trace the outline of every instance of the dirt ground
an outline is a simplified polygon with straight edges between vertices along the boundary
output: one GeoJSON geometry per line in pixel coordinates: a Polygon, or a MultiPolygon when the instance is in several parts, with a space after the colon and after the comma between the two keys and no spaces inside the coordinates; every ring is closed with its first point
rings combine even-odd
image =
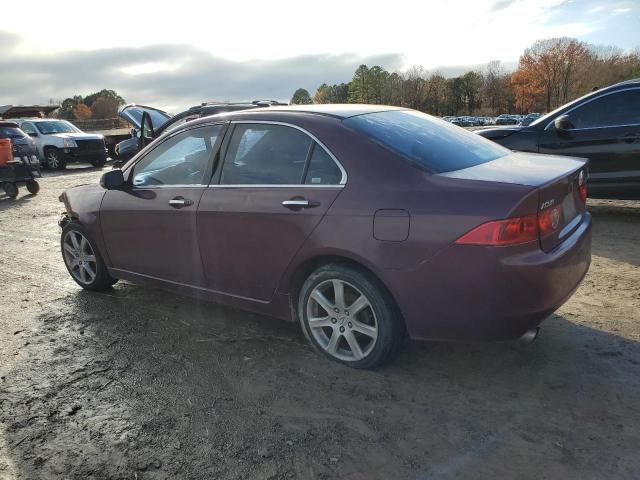
{"type": "Polygon", "coordinates": [[[541,336],[532,346],[519,343],[479,344],[408,343],[396,362],[378,371],[357,371],[326,361],[311,350],[296,326],[122,282],[106,293],[84,293],[68,276],[59,253],[58,196],[67,187],[98,180],[98,169],[76,169],[43,178],[41,194],[33,197],[23,189],[17,200],[0,199],[0,479],[334,479],[546,478],[613,479],[640,478],[640,202],[589,201],[595,218],[592,268],[576,295],[543,325],[541,336]]]}

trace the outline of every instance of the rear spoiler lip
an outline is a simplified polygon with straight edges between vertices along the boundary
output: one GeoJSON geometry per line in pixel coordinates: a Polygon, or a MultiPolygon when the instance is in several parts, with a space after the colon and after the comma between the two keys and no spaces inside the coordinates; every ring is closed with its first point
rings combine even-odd
{"type": "Polygon", "coordinates": [[[522,152],[513,152],[507,155],[485,163],[455,171],[435,174],[437,176],[455,179],[481,181],[521,185],[529,187],[541,188],[553,183],[564,177],[570,176],[582,168],[588,166],[589,160],[585,158],[522,152]]]}

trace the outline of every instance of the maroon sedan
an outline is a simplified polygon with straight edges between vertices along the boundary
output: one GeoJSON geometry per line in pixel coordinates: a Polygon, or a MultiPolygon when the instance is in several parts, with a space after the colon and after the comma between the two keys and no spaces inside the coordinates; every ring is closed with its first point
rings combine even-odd
{"type": "Polygon", "coordinates": [[[224,114],[195,120],[162,135],[120,169],[105,173],[99,184],[72,188],[60,196],[66,207],[61,238],[62,256],[72,277],[81,287],[92,290],[108,288],[119,279],[144,283],[299,323],[312,345],[328,357],[354,367],[372,367],[387,361],[398,351],[405,333],[413,339],[452,340],[504,340],[533,335],[539,323],[572,296],[590,265],[591,215],[586,211],[585,162],[579,159],[512,152],[479,136],[422,113],[406,109],[360,105],[292,106],[224,114]]]}

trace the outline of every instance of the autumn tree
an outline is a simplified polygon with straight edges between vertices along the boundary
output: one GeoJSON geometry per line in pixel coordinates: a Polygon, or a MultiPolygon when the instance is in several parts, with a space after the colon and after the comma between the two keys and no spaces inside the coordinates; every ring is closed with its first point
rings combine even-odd
{"type": "Polygon", "coordinates": [[[589,52],[584,43],[564,37],[537,41],[525,50],[524,54],[520,57],[518,67],[519,73],[517,77],[522,86],[526,85],[526,90],[542,92],[544,110],[549,111],[558,106],[567,102],[571,95],[580,66],[589,56],[589,52]]]}
{"type": "Polygon", "coordinates": [[[309,93],[306,89],[302,88],[298,88],[294,93],[291,99],[290,104],[298,104],[303,105],[312,104],[313,102],[309,93]]]}
{"type": "Polygon", "coordinates": [[[101,96],[94,100],[91,106],[91,110],[93,113],[93,117],[101,119],[110,118],[116,118],[119,106],[117,99],[109,96],[101,96]]]}
{"type": "Polygon", "coordinates": [[[92,113],[91,109],[85,104],[83,103],[79,103],[73,107],[73,113],[75,118],[81,120],[86,120],[92,117],[92,113]]]}

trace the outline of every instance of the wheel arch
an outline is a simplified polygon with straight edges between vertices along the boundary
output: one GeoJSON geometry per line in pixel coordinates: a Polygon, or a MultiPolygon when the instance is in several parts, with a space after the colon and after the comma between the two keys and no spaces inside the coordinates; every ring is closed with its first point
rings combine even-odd
{"type": "Polygon", "coordinates": [[[391,300],[403,324],[405,324],[404,318],[394,295],[374,267],[370,265],[363,259],[344,252],[340,252],[320,253],[306,258],[295,266],[282,282],[281,289],[289,295],[293,321],[298,321],[297,312],[297,298],[301,288],[305,281],[312,272],[325,265],[332,264],[336,264],[346,266],[364,271],[372,277],[386,293],[391,300]]]}

